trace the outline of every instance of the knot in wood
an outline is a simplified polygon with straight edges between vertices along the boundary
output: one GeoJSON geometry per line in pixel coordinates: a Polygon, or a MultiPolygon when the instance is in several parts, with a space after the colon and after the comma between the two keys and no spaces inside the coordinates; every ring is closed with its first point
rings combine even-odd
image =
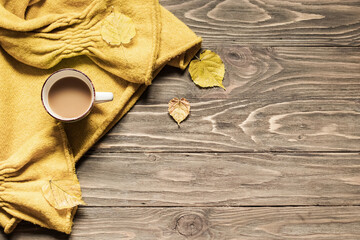
{"type": "Polygon", "coordinates": [[[156,155],[151,154],[147,156],[149,161],[152,161],[153,162],[157,160],[157,159],[156,155]]]}
{"type": "Polygon", "coordinates": [[[186,214],[188,215],[183,215],[177,219],[176,228],[178,232],[182,235],[187,237],[194,236],[202,232],[203,228],[203,222],[202,217],[199,216],[195,214],[186,214]]]}
{"type": "Polygon", "coordinates": [[[241,69],[241,71],[245,71],[243,74],[250,76],[258,74],[260,72],[259,67],[259,60],[254,57],[253,49],[246,47],[242,48],[232,48],[227,52],[225,61],[236,67],[241,69]]]}

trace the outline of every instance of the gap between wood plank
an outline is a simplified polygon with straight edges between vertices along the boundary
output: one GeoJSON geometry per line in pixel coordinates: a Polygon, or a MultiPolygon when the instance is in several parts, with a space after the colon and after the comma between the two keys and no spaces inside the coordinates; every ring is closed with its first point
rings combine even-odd
{"type": "Polygon", "coordinates": [[[171,208],[175,209],[184,208],[287,208],[285,207],[292,208],[313,207],[360,207],[360,205],[356,204],[354,205],[266,205],[262,206],[250,205],[244,205],[240,206],[236,205],[209,205],[189,206],[135,206],[137,205],[131,206],[132,205],[126,206],[91,206],[87,205],[85,206],[81,206],[81,208],[156,208],[160,209],[163,208],[171,208]]]}
{"type": "Polygon", "coordinates": [[[219,154],[263,154],[267,153],[284,154],[348,154],[346,153],[352,154],[356,154],[356,153],[360,154],[360,151],[350,151],[352,150],[346,151],[280,151],[282,150],[276,151],[124,151],[126,152],[120,151],[108,151],[94,150],[90,150],[83,156],[91,156],[94,154],[99,153],[110,154],[117,153],[115,154],[122,153],[143,153],[147,154],[156,153],[174,153],[179,154],[179,153],[183,154],[190,153],[188,154],[198,153],[219,154]]]}

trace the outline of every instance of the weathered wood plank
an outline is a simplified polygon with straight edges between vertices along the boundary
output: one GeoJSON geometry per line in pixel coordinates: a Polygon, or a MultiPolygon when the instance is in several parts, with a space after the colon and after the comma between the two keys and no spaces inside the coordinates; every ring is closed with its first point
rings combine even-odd
{"type": "Polygon", "coordinates": [[[344,99],[334,99],[324,99],[293,100],[289,99],[247,100],[190,100],[192,107],[191,115],[179,128],[167,114],[167,104],[161,102],[145,105],[136,105],[125,118],[96,145],[92,148],[93,152],[211,152],[288,151],[360,151],[360,109],[359,100],[346,98],[344,89],[344,99]]]}
{"type": "Polygon", "coordinates": [[[91,206],[235,206],[314,205],[360,205],[360,154],[266,154],[215,154],[205,153],[201,154],[171,153],[148,154],[140,153],[125,153],[113,154],[91,154],[82,160],[77,170],[85,201],[91,206]]]}
{"type": "MultiPolygon", "coordinates": [[[[205,240],[235,239],[248,240],[264,239],[269,240],[308,239],[317,240],[357,240],[360,234],[360,207],[304,207],[294,208],[290,207],[270,208],[142,208],[80,208],[75,220],[74,230],[69,239],[88,239],[105,240],[109,239],[146,240],[184,240],[188,239],[205,240]]],[[[65,239],[66,235],[35,227],[31,224],[21,223],[19,228],[12,234],[11,239],[16,240],[65,239]]]]}
{"type": "Polygon", "coordinates": [[[166,102],[175,96],[183,96],[189,99],[248,99],[270,100],[275,99],[296,100],[320,98],[335,99],[360,99],[360,48],[326,47],[311,48],[307,47],[270,47],[266,48],[250,47],[226,47],[222,46],[211,49],[218,53],[224,62],[226,69],[224,84],[226,91],[220,88],[199,88],[193,83],[187,70],[183,71],[176,68],[167,67],[161,71],[138,104],[145,104],[153,100],[166,102]]]}
{"type": "Polygon", "coordinates": [[[360,151],[360,145],[360,80],[360,48],[229,48],[216,49],[224,60],[227,70],[225,81],[226,91],[219,88],[209,89],[199,89],[190,79],[187,73],[168,71],[159,76],[140,101],[93,150],[105,152],[148,151],[156,152],[171,151],[183,152],[232,151],[360,151]],[[167,102],[175,96],[184,97],[190,100],[192,108],[190,117],[178,128],[167,112],[167,102]]]}
{"type": "Polygon", "coordinates": [[[161,4],[173,13],[198,34],[204,38],[204,45],[207,47],[225,44],[240,45],[251,45],[255,44],[271,46],[359,46],[360,40],[359,36],[360,30],[360,3],[356,0],[332,0],[312,1],[304,0],[290,1],[268,0],[216,0],[212,1],[192,0],[160,0],[161,4]]]}

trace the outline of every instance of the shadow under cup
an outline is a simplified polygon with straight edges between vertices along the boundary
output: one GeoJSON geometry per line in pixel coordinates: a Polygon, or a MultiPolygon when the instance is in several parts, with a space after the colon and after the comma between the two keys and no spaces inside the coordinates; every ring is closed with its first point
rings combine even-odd
{"type": "Polygon", "coordinates": [[[88,115],[92,108],[94,104],[95,98],[95,91],[94,86],[90,79],[82,72],[75,69],[62,69],[55,72],[48,77],[44,84],[42,89],[41,96],[42,102],[45,109],[48,113],[50,115],[56,119],[66,122],[71,122],[80,120],[88,115]],[[52,108],[49,100],[50,98],[49,94],[56,83],[55,87],[61,86],[62,82],[70,78],[75,80],[73,81],[82,81],[81,85],[86,85],[88,89],[90,97],[88,101],[88,107],[80,110],[82,112],[76,112],[76,116],[68,117],[61,116],[58,111],[57,113],[54,108],[52,108]]]}

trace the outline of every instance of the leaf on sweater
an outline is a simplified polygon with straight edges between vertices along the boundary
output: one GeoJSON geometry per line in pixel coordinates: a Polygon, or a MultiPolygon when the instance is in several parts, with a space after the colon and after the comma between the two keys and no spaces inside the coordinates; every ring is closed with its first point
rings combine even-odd
{"type": "Polygon", "coordinates": [[[50,180],[42,186],[42,193],[44,197],[48,202],[52,206],[57,209],[61,210],[62,209],[68,209],[74,207],[78,205],[85,205],[85,202],[81,198],[81,193],[80,186],[78,182],[73,180],[50,180]]]}
{"type": "Polygon", "coordinates": [[[168,111],[169,113],[178,124],[179,126],[181,122],[186,119],[190,112],[190,103],[184,98],[179,99],[175,97],[176,98],[171,99],[168,104],[168,111]]]}
{"type": "Polygon", "coordinates": [[[225,67],[223,62],[219,56],[215,53],[209,50],[205,50],[205,51],[201,53],[199,59],[192,60],[189,66],[189,72],[194,83],[201,87],[211,87],[218,86],[225,89],[222,83],[224,77],[225,71],[225,67]]]}
{"type": "Polygon", "coordinates": [[[135,26],[131,18],[119,12],[114,11],[104,19],[101,28],[101,33],[103,40],[112,46],[118,46],[122,44],[128,44],[136,34],[135,26]]]}

